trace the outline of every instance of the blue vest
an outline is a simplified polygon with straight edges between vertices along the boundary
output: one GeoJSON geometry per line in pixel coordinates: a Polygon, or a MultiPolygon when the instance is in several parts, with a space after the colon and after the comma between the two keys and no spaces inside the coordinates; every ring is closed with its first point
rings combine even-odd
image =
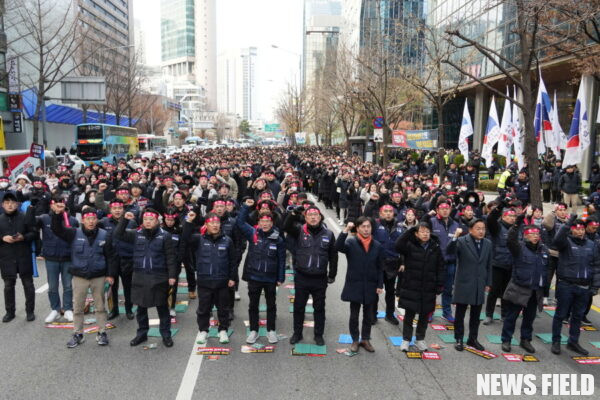
{"type": "MultiPolygon", "coordinates": [[[[113,241],[113,247],[118,255],[123,258],[132,259],[134,250],[132,243],[126,242],[115,238],[113,241]]],[[[108,232],[114,231],[118,222],[114,221],[114,219],[108,217],[104,217],[100,222],[101,226],[108,232]]],[[[132,221],[129,221],[127,227],[130,229],[136,227],[132,221]]]]}
{"type": "Polygon", "coordinates": [[[306,233],[303,226],[300,234],[297,240],[296,251],[296,269],[301,272],[310,275],[325,275],[327,272],[327,268],[329,260],[329,248],[335,239],[333,233],[329,230],[323,227],[316,235],[311,234],[310,232],[306,233]]]}
{"type": "Polygon", "coordinates": [[[594,260],[595,243],[586,238],[583,245],[576,244],[571,237],[567,237],[568,246],[559,253],[559,258],[556,273],[558,278],[563,278],[569,280],[587,280],[592,281],[594,268],[592,264],[594,260]]]}
{"type": "Polygon", "coordinates": [[[540,242],[537,251],[530,250],[523,241],[520,241],[520,254],[514,261],[514,265],[512,273],[512,277],[517,285],[530,288],[536,290],[545,286],[547,278],[548,254],[546,247],[540,242]]]}
{"type": "Polygon", "coordinates": [[[497,236],[492,237],[493,247],[493,254],[492,265],[495,267],[499,267],[505,269],[511,269],[513,262],[513,258],[507,246],[507,242],[508,230],[500,220],[499,223],[500,231],[497,236]]]}
{"type": "Polygon", "coordinates": [[[163,230],[159,228],[157,234],[153,238],[148,239],[142,230],[137,231],[134,244],[133,259],[133,264],[134,270],[142,271],[150,273],[167,273],[167,267],[164,247],[164,243],[168,238],[169,234],[163,230]]]}
{"type": "Polygon", "coordinates": [[[395,221],[393,228],[390,233],[387,229],[380,221],[377,221],[375,229],[373,236],[383,247],[385,256],[385,259],[398,259],[399,255],[395,249],[395,244],[398,238],[402,235],[403,231],[403,225],[399,222],[395,221]]]}
{"type": "Polygon", "coordinates": [[[280,239],[279,232],[275,228],[268,237],[261,231],[257,232],[257,240],[255,244],[253,240],[249,241],[248,253],[246,257],[245,268],[252,277],[259,277],[263,280],[268,279],[274,282],[277,280],[278,268],[278,250],[277,246],[280,239]]]}
{"type": "Polygon", "coordinates": [[[450,218],[448,218],[448,230],[445,226],[441,219],[434,217],[430,219],[432,229],[432,233],[438,237],[443,257],[446,263],[453,263],[456,259],[456,255],[453,253],[447,254],[446,249],[448,244],[452,239],[456,231],[459,227],[458,223],[450,218]]]}
{"type": "Polygon", "coordinates": [[[88,238],[83,232],[82,228],[77,228],[75,238],[71,245],[71,255],[72,269],[74,275],[89,278],[103,276],[106,274],[106,260],[104,254],[104,247],[108,233],[104,230],[99,228],[95,238],[92,244],[90,244],[88,238]]]}
{"type": "Polygon", "coordinates": [[[228,217],[224,220],[221,220],[221,232],[225,235],[233,239],[233,231],[235,223],[235,219],[231,218],[232,217],[228,217]]]}
{"type": "Polygon", "coordinates": [[[205,235],[201,235],[198,246],[194,251],[198,280],[218,280],[229,279],[229,272],[230,268],[228,251],[233,245],[232,239],[223,234],[215,241],[211,240],[205,235]]]}
{"type": "MultiPolygon", "coordinates": [[[[51,229],[51,218],[48,214],[44,214],[39,217],[42,222],[42,230],[43,238],[41,255],[46,258],[50,259],[55,258],[66,259],[70,259],[71,255],[71,244],[65,241],[54,234],[51,229]]],[[[69,221],[72,226],[76,225],[77,220],[73,217],[69,217],[69,221]]]]}

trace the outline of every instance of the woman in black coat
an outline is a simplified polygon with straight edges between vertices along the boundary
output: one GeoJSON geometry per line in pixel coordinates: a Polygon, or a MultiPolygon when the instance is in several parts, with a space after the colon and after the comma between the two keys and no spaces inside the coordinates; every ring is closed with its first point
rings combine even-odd
{"type": "Polygon", "coordinates": [[[348,204],[347,219],[346,223],[349,222],[355,222],[358,217],[362,215],[362,201],[360,195],[361,189],[360,185],[360,181],[354,180],[352,184],[348,191],[348,204]]]}
{"type": "Polygon", "coordinates": [[[370,343],[370,332],[377,304],[378,296],[383,290],[383,248],[381,244],[372,238],[373,225],[370,219],[363,217],[356,219],[356,235],[348,238],[348,233],[354,226],[353,222],[348,224],[336,241],[336,249],[346,255],[348,264],[345,282],[341,297],[342,301],[350,302],[350,314],[349,327],[353,342],[350,348],[351,352],[357,352],[360,345],[370,352],[374,352],[374,348],[370,343]],[[362,304],[363,312],[362,329],[359,333],[358,324],[358,317],[362,304]]]}
{"type": "Polygon", "coordinates": [[[438,237],[431,234],[431,226],[427,223],[420,223],[415,227],[409,229],[396,241],[396,250],[405,259],[399,271],[404,271],[399,293],[399,307],[404,308],[405,312],[403,327],[403,342],[400,349],[407,352],[413,333],[412,323],[415,315],[419,313],[419,320],[416,330],[416,346],[421,351],[425,351],[427,346],[424,340],[429,316],[435,309],[436,295],[442,293],[445,279],[445,266],[438,237]]]}

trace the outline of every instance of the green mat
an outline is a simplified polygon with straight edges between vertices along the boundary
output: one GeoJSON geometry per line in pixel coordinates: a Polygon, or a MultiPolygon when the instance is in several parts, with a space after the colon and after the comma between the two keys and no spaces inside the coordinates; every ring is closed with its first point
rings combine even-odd
{"type": "Polygon", "coordinates": [[[590,344],[592,344],[595,348],[600,349],[600,342],[590,342],[590,344]]]}
{"type": "Polygon", "coordinates": [[[119,297],[120,296],[124,296],[124,292],[121,288],[118,292],[119,297]]]}
{"type": "Polygon", "coordinates": [[[178,294],[188,294],[189,292],[189,291],[188,287],[184,287],[178,286],[177,293],[178,294]]]}
{"type": "Polygon", "coordinates": [[[186,272],[184,271],[182,271],[179,276],[179,280],[184,279],[186,279],[186,272]]]}
{"type": "Polygon", "coordinates": [[[295,289],[289,289],[291,295],[295,295],[295,289]]]}
{"type": "Polygon", "coordinates": [[[294,352],[300,354],[313,354],[326,355],[327,351],[326,349],[326,345],[322,346],[320,346],[313,344],[297,343],[294,347],[294,352]]]}
{"type": "MultiPolygon", "coordinates": [[[[536,333],[535,335],[543,341],[543,343],[547,344],[551,344],[552,342],[552,333],[536,333]]],[[[568,340],[568,337],[562,334],[561,335],[561,344],[567,344],[568,340]]]]}
{"type": "Polygon", "coordinates": [[[433,317],[442,317],[443,315],[443,310],[441,309],[436,309],[433,314],[433,317]]]}
{"type": "MultiPolygon", "coordinates": [[[[502,341],[501,336],[497,335],[486,335],[487,340],[491,343],[494,344],[502,344],[502,341]]],[[[516,339],[512,338],[511,340],[511,344],[514,345],[518,345],[519,343],[516,339]]]]}
{"type": "Polygon", "coordinates": [[[175,307],[175,311],[179,313],[181,313],[186,312],[189,306],[188,304],[176,304],[175,307]]]}
{"type": "MultiPolygon", "coordinates": [[[[208,333],[208,337],[213,338],[215,338],[219,337],[219,332],[218,328],[214,327],[210,327],[208,333]]],[[[232,335],[234,331],[230,328],[227,332],[228,336],[230,336],[232,335]]]]}
{"type": "MultiPolygon", "coordinates": [[[[148,332],[147,336],[150,337],[161,337],[161,335],[158,327],[151,327],[148,332]]],[[[171,328],[171,336],[173,337],[178,333],[179,329],[177,328],[171,328]]]]}
{"type": "Polygon", "coordinates": [[[293,269],[286,269],[285,272],[285,274],[293,274],[295,273],[293,269]]]}
{"type": "MultiPolygon", "coordinates": [[[[450,333],[452,334],[438,334],[438,337],[445,343],[453,343],[457,342],[455,340],[454,334],[450,333]]],[[[464,341],[465,345],[468,339],[468,336],[464,336],[463,342],[464,341]]]]}
{"type": "MultiPolygon", "coordinates": [[[[493,320],[500,320],[501,318],[501,316],[499,314],[495,313],[493,313],[493,320]]],[[[486,313],[484,312],[483,311],[480,315],[480,320],[485,320],[486,316],[486,313]]]]}
{"type": "MultiPolygon", "coordinates": [[[[305,308],[305,313],[314,313],[314,308],[311,306],[307,305],[305,308]]],[[[292,313],[294,312],[294,305],[290,305],[289,308],[289,312],[292,313]]]]}
{"type": "Polygon", "coordinates": [[[290,282],[294,282],[294,277],[293,275],[289,275],[288,277],[287,275],[287,281],[290,282]]]}
{"type": "MultiPolygon", "coordinates": [[[[126,312],[126,310],[124,306],[119,306],[118,309],[120,314],[125,314],[126,312]]],[[[134,305],[132,308],[132,312],[135,313],[137,310],[137,306],[134,305]]]]}
{"type": "Polygon", "coordinates": [[[267,305],[265,304],[259,304],[259,312],[266,312],[267,310],[267,305]]]}
{"type": "Polygon", "coordinates": [[[545,310],[543,311],[549,315],[549,316],[554,317],[555,315],[555,310],[545,310]]]}
{"type": "MultiPolygon", "coordinates": [[[[258,331],[259,337],[266,337],[267,335],[267,331],[266,327],[262,326],[261,328],[260,326],[258,331]]],[[[248,336],[250,333],[250,328],[246,328],[246,335],[248,336]]]]}

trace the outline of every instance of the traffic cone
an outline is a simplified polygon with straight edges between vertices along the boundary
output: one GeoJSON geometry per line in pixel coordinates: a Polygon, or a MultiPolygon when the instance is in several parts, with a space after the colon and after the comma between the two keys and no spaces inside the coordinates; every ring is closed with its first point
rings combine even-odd
{"type": "Polygon", "coordinates": [[[586,206],[584,206],[581,219],[584,221],[586,221],[588,217],[588,207],[586,206]]]}

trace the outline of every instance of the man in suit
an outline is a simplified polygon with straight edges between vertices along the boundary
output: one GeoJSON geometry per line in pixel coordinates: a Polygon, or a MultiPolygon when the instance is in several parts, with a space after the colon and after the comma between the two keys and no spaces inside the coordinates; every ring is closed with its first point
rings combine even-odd
{"type": "Polygon", "coordinates": [[[479,350],[485,349],[477,340],[481,312],[485,297],[484,291],[489,291],[492,277],[491,273],[492,255],[492,242],[485,238],[485,223],[480,219],[475,219],[469,223],[469,234],[459,238],[462,229],[457,229],[452,240],[448,245],[448,253],[452,252],[456,254],[457,266],[456,271],[454,292],[452,303],[456,304],[454,328],[455,327],[456,350],[460,351],[464,349],[463,339],[464,335],[464,320],[467,309],[470,305],[469,336],[467,345],[479,350]]]}

